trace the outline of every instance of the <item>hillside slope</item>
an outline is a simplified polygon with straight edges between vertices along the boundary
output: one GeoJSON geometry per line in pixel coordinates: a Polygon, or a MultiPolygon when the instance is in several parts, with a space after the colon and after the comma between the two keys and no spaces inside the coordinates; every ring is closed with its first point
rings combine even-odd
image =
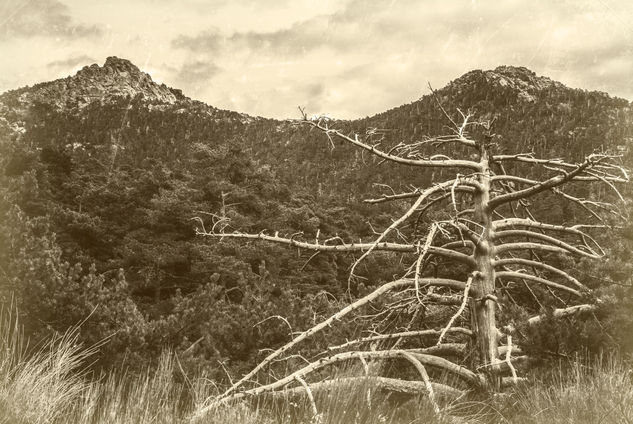
{"type": "MultiPolygon", "coordinates": [[[[312,238],[318,232],[347,239],[371,238],[374,228],[385,228],[400,204],[371,208],[360,201],[388,185],[397,191],[411,185],[424,186],[442,176],[442,171],[411,174],[411,169],[388,166],[297,124],[221,110],[186,97],[180,91],[153,82],[149,76],[125,59],[108,58],[103,66],[92,65],[67,78],[0,94],[0,187],[3,197],[0,259],[4,272],[1,295],[17,291],[28,333],[38,337],[82,321],[98,305],[83,331],[87,343],[114,334],[100,361],[107,366],[124,360],[135,366],[157,357],[165,345],[183,354],[187,366],[207,368],[217,379],[225,378],[216,363],[227,360],[237,369],[248,366],[262,349],[289,338],[284,322],[257,323],[283,310],[294,328],[300,328],[334,307],[346,288],[350,257],[323,255],[312,258],[287,249],[255,244],[217,243],[195,237],[193,219],[220,213],[231,218],[230,228],[252,231],[276,229],[289,234],[299,231],[312,238]]],[[[578,160],[598,148],[621,153],[630,164],[633,142],[633,113],[629,102],[600,93],[575,90],[523,68],[505,66],[489,71],[471,71],[431,95],[371,117],[352,121],[332,121],[329,125],[364,135],[386,147],[444,132],[447,123],[438,106],[438,100],[452,117],[470,110],[477,119],[494,121],[496,150],[507,153],[533,151],[538,155],[578,160]]],[[[400,271],[398,258],[388,256],[369,263],[362,272],[370,286],[386,280],[400,271]]],[[[535,211],[561,221],[578,212],[563,209],[549,201],[535,211]]]]}

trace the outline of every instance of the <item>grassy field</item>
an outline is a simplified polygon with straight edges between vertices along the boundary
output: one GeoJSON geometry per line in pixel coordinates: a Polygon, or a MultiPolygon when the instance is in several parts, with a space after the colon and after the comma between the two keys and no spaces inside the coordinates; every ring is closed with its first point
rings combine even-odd
{"type": "Polygon", "coordinates": [[[0,324],[0,424],[60,424],[64,423],[95,424],[229,423],[234,424],[329,423],[407,424],[418,423],[618,423],[633,423],[633,381],[631,368],[617,358],[560,362],[558,366],[533,376],[530,383],[503,394],[485,398],[472,396],[457,400],[442,402],[437,413],[427,399],[418,397],[407,399],[380,396],[367,382],[315,394],[316,415],[313,405],[303,397],[266,398],[224,406],[201,416],[197,412],[205,399],[213,393],[213,386],[203,378],[183,378],[177,359],[173,355],[165,354],[156,370],[134,375],[123,374],[95,379],[82,372],[97,348],[83,349],[76,345],[76,335],[69,333],[35,349],[36,353],[27,355],[17,324],[5,315],[0,324]]]}

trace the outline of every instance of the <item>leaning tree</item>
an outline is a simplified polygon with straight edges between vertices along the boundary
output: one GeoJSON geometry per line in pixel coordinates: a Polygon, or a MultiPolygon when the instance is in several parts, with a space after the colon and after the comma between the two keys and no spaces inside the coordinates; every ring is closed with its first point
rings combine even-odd
{"type": "MultiPolygon", "coordinates": [[[[603,213],[618,214],[616,205],[586,197],[587,185],[595,183],[607,185],[620,197],[616,184],[628,181],[627,172],[618,163],[618,156],[596,151],[577,164],[551,158],[538,158],[532,153],[498,154],[491,121],[473,121],[471,114],[459,112],[460,120],[453,119],[437,100],[438,106],[449,123],[447,135],[427,137],[420,141],[381,148],[375,137],[380,131],[371,130],[362,136],[331,128],[327,118],[309,119],[303,111],[299,123],[321,132],[331,141],[337,139],[377,156],[381,162],[418,169],[447,169],[451,171],[451,179],[399,193],[392,190],[366,202],[413,201],[408,208],[370,242],[342,242],[338,238],[306,240],[300,233],[288,236],[263,232],[256,234],[231,231],[225,216],[216,214],[211,223],[199,219],[198,235],[221,239],[233,238],[271,242],[315,252],[357,252],[361,254],[351,267],[350,282],[358,278],[356,271],[359,264],[374,252],[397,252],[410,260],[400,277],[353,301],[330,317],[294,336],[291,341],[273,351],[254,368],[217,397],[207,401],[203,411],[224,402],[267,393],[305,391],[312,401],[312,390],[338,384],[351,378],[323,379],[323,372],[334,365],[355,360],[361,362],[368,372],[368,362],[389,359],[408,361],[419,372],[420,382],[375,376],[374,382],[392,390],[427,392],[432,400],[437,390],[454,390],[431,379],[439,370],[455,377],[474,390],[499,391],[504,384],[518,381],[515,364],[526,358],[511,341],[517,327],[511,322],[499,323],[498,311],[507,302],[521,302],[520,296],[511,296],[514,290],[541,290],[562,303],[548,315],[561,317],[594,310],[599,302],[590,289],[554,261],[544,260],[559,255],[574,255],[594,259],[603,258],[604,252],[590,233],[596,229],[609,227],[603,213]],[[280,377],[267,376],[266,382],[257,384],[256,380],[274,364],[293,355],[301,343],[368,306],[375,308],[380,297],[390,299],[374,317],[413,311],[413,316],[428,308],[446,308],[445,321],[434,328],[407,328],[403,331],[382,332],[374,325],[371,333],[335,346],[331,345],[323,352],[280,377]],[[530,210],[530,205],[547,193],[584,210],[593,221],[571,225],[541,222],[530,210]],[[423,219],[434,208],[447,211],[441,219],[423,219]],[[424,230],[410,231],[412,221],[425,223],[424,230]],[[505,171],[527,168],[531,171],[518,176],[505,171]],[[321,381],[309,383],[309,377],[319,370],[321,381]],[[464,343],[447,342],[457,337],[466,338],[464,343]],[[443,149],[443,154],[428,154],[431,149],[443,149]],[[448,157],[451,151],[463,158],[448,157]],[[461,278],[455,278],[456,270],[461,270],[461,278]]],[[[525,325],[533,325],[542,320],[543,314],[527,319],[525,325]]]]}

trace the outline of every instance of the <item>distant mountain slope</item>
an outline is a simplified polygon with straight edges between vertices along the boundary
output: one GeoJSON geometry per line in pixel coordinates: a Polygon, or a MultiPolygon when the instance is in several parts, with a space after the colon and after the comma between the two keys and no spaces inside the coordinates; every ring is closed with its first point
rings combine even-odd
{"type": "MultiPolygon", "coordinates": [[[[194,101],[183,95],[181,90],[168,87],[164,84],[156,84],[149,75],[143,72],[128,60],[115,57],[108,57],[103,66],[95,64],[83,68],[74,75],[65,78],[8,91],[0,96],[0,116],[10,121],[15,128],[22,128],[21,122],[28,119],[27,115],[30,108],[38,104],[45,104],[59,111],[65,110],[79,112],[88,105],[95,104],[105,105],[123,98],[138,99],[157,107],[171,105],[180,105],[180,107],[199,107],[203,104],[194,101]]],[[[246,115],[234,113],[245,118],[246,115]]],[[[209,110],[218,110],[209,106],[209,110]]]]}
{"type": "Polygon", "coordinates": [[[15,118],[25,114],[30,106],[36,103],[45,103],[59,109],[67,109],[82,108],[93,102],[107,102],[115,97],[128,96],[133,97],[140,96],[148,102],[173,104],[177,101],[186,99],[179,90],[170,89],[163,84],[159,85],[153,82],[149,75],[140,71],[137,67],[127,60],[109,57],[102,68],[95,64],[82,68],[76,75],[61,79],[15,90],[10,91],[0,96],[0,113],[10,114],[15,118]]]}
{"type": "MultiPolygon", "coordinates": [[[[128,60],[109,57],[103,66],[87,66],[71,77],[11,91],[0,95],[0,133],[3,137],[5,174],[19,175],[41,162],[63,170],[55,182],[49,181],[50,201],[62,208],[86,207],[76,203],[81,193],[70,197],[60,180],[93,179],[111,182],[117,174],[159,173],[161,182],[155,182],[147,200],[158,194],[161,186],[173,186],[175,175],[186,175],[189,180],[180,182],[190,190],[203,193],[199,203],[181,212],[188,219],[193,210],[217,210],[223,201],[230,201],[254,225],[264,226],[261,213],[237,196],[263,196],[263,203],[270,201],[268,194],[249,192],[250,183],[261,184],[263,179],[278,189],[289,190],[283,204],[298,196],[312,209],[311,215],[328,203],[366,209],[358,202],[375,192],[374,183],[387,184],[397,191],[411,184],[423,186],[442,176],[443,171],[418,171],[412,176],[410,168],[386,166],[350,146],[330,143],[321,135],[286,121],[251,117],[237,112],[221,110],[186,97],[180,91],[157,84],[128,60]],[[209,161],[205,167],[195,168],[202,159],[209,161]]],[[[558,157],[579,160],[596,149],[607,149],[625,154],[630,160],[633,141],[633,113],[629,102],[602,93],[573,89],[521,67],[502,66],[490,71],[471,71],[437,91],[435,96],[428,94],[416,101],[367,118],[351,121],[331,121],[330,126],[365,135],[372,131],[371,140],[387,147],[446,132],[447,121],[437,102],[456,120],[460,112],[473,114],[471,119],[493,122],[495,150],[507,153],[533,151],[537,156],[558,157]]],[[[450,146],[428,152],[451,155],[468,154],[450,146]]],[[[97,261],[103,264],[116,253],[110,252],[97,261]]],[[[357,228],[343,231],[350,235],[360,235],[357,228]]],[[[149,202],[144,209],[155,207],[149,202]]],[[[131,180],[133,186],[142,182],[131,180]]]]}
{"type": "MultiPolygon", "coordinates": [[[[94,274],[117,277],[115,298],[128,303],[111,307],[123,315],[134,305],[141,311],[131,315],[139,332],[117,341],[119,349],[141,357],[159,353],[164,343],[187,353],[192,342],[204,337],[195,356],[211,363],[230,358],[243,367],[263,349],[287,337],[287,327],[255,332],[254,324],[284,309],[295,317],[297,328],[328,307],[318,293],[342,294],[347,288],[347,273],[351,258],[320,255],[310,259],[291,250],[257,244],[213,243],[194,236],[195,215],[211,223],[210,212],[231,218],[229,229],[256,231],[277,229],[289,234],[301,231],[308,237],[323,235],[366,240],[374,235],[374,229],[388,226],[399,204],[370,207],[360,201],[389,186],[398,192],[412,185],[425,186],[448,174],[380,164],[372,157],[292,122],[261,118],[215,108],[182,95],[181,91],[157,84],[126,59],[108,58],[104,66],[92,65],[67,78],[14,90],[0,95],[0,193],[5,201],[0,207],[5,229],[0,228],[0,265],[7,270],[29,250],[12,248],[9,226],[22,221],[18,234],[30,234],[27,243],[35,243],[43,230],[35,230],[42,221],[56,237],[45,249],[35,246],[30,252],[51,251],[50,246],[60,246],[59,262],[82,263],[84,270],[95,264],[94,274]],[[25,214],[19,221],[14,205],[25,214]]],[[[494,149],[505,153],[534,151],[536,155],[577,160],[599,148],[620,153],[633,164],[633,114],[630,102],[601,93],[572,89],[523,68],[504,66],[488,71],[472,71],[420,99],[367,118],[350,121],[330,121],[330,126],[357,133],[385,147],[445,132],[447,121],[437,102],[454,118],[471,111],[473,120],[494,122],[494,149]]],[[[370,286],[401,272],[397,258],[378,258],[361,271],[370,286]]],[[[36,324],[61,332],[70,318],[60,304],[48,303],[46,327],[38,315],[36,324]]],[[[581,212],[562,208],[552,200],[534,210],[560,222],[581,212]]],[[[428,152],[450,155],[467,154],[452,146],[428,152]]],[[[42,279],[49,278],[50,270],[41,271],[42,279]]],[[[520,171],[527,176],[534,171],[526,167],[520,171]]]]}

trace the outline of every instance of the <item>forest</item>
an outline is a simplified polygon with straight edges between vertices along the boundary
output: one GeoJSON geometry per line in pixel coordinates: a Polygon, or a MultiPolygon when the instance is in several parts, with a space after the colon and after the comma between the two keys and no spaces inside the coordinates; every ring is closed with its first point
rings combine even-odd
{"type": "MultiPolygon", "coordinates": [[[[93,392],[96,411],[117,407],[114,399],[138,396],[137,403],[161,411],[160,422],[179,422],[181,409],[203,422],[218,422],[193,412],[209,409],[210,399],[250,394],[241,384],[264,388],[323,358],[330,348],[365,343],[377,360],[368,364],[343,362],[332,371],[341,384],[324,391],[348,406],[329,401],[310,386],[331,381],[321,374],[314,380],[295,376],[279,395],[271,392],[217,413],[225,422],[284,422],[291,419],[333,422],[409,422],[413,419],[447,422],[461,416],[476,422],[531,422],[529,417],[543,402],[566,401],[550,388],[565,384],[614,408],[592,410],[608,423],[633,420],[630,364],[633,347],[633,211],[627,171],[633,163],[633,113],[629,102],[598,92],[571,89],[522,68],[502,67],[492,71],[473,71],[412,103],[352,122],[308,117],[298,110],[296,119],[281,122],[217,109],[181,96],[172,103],[146,99],[143,94],[105,97],[80,106],[69,101],[60,108],[53,86],[20,89],[0,95],[0,227],[0,301],[4,309],[2,340],[26,360],[51,364],[67,355],[77,361],[66,370],[69,381],[93,392]],[[496,271],[505,277],[482,304],[495,304],[499,329],[512,326],[512,344],[502,337],[506,352],[514,346],[525,361],[509,374],[516,383],[507,389],[469,354],[479,343],[466,328],[476,310],[465,308],[470,286],[479,284],[464,260],[457,264],[425,253],[446,248],[466,258],[464,233],[478,236],[483,217],[477,213],[466,225],[458,219],[483,183],[470,179],[467,167],[481,159],[482,141],[502,165],[507,182],[490,188],[491,203],[501,198],[498,218],[526,219],[564,228],[587,224],[577,245],[564,235],[552,242],[542,229],[534,235],[509,233],[508,245],[546,239],[566,252],[531,247],[525,255],[500,258],[527,266],[532,277],[555,284],[529,284],[516,267],[496,271]],[[431,368],[421,384],[416,362],[405,366],[382,352],[416,350],[416,356],[431,353],[441,329],[454,364],[477,367],[474,379],[485,379],[485,390],[472,390],[449,373],[431,368]],[[343,321],[337,318],[293,353],[297,338],[361,299],[370,299],[343,321]],[[408,275],[415,289],[403,298],[374,298],[371,294],[408,275]],[[404,159],[416,162],[463,159],[454,170],[444,166],[399,166],[404,159]],[[368,395],[345,399],[345,380],[366,373],[354,391],[368,395]],[[397,339],[397,350],[388,336],[409,331],[427,332],[436,338],[397,339]],[[434,277],[456,282],[425,289],[423,302],[417,285],[434,277]],[[551,179],[555,182],[516,200],[511,194],[551,179]],[[546,277],[552,273],[579,284],[561,291],[560,279],[546,277]],[[426,190],[442,186],[441,196],[419,198],[426,190]],[[382,250],[375,240],[410,246],[382,250]],[[428,396],[430,381],[447,389],[428,396]],[[534,262],[548,264],[544,274],[533,272],[534,262]],[[276,396],[300,399],[295,401],[278,402],[276,396]],[[562,197],[557,184],[568,183],[562,197]],[[581,313],[556,312],[576,307],[581,313]],[[435,224],[451,221],[450,229],[435,224]],[[515,84],[498,84],[500,77],[515,84]]],[[[21,362],[4,356],[0,361],[4,381],[17,381],[8,369],[21,362]]],[[[12,412],[8,382],[0,393],[0,411],[12,412]]],[[[150,418],[130,415],[127,422],[150,422],[150,418]]],[[[99,422],[77,415],[75,422],[99,422]]]]}

